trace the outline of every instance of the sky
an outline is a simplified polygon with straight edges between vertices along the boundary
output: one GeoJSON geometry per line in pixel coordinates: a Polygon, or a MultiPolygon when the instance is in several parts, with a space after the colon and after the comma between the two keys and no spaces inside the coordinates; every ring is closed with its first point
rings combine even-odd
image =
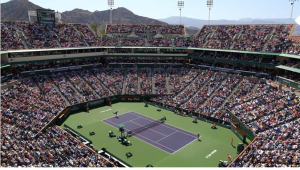
{"type": "MultiPolygon", "coordinates": [[[[221,19],[232,20],[237,20],[243,18],[257,18],[261,19],[268,18],[290,18],[292,7],[290,0],[219,0],[213,0],[214,2],[211,12],[211,20],[217,20],[221,19]]],[[[130,10],[134,13],[138,15],[156,19],[163,19],[172,16],[179,16],[180,12],[177,6],[177,0],[114,0],[114,7],[112,8],[124,7],[130,10]]],[[[109,9],[107,4],[107,0],[30,0],[31,2],[44,8],[49,8],[59,12],[70,11],[76,8],[87,10],[93,12],[96,10],[100,11],[109,9]]],[[[182,10],[182,17],[186,17],[198,19],[208,19],[208,8],[206,4],[207,0],[184,0],[184,7],[182,10]]],[[[300,16],[300,1],[296,1],[294,7],[293,18],[300,16]]],[[[1,0],[1,4],[10,1],[8,0],[1,0]]]]}

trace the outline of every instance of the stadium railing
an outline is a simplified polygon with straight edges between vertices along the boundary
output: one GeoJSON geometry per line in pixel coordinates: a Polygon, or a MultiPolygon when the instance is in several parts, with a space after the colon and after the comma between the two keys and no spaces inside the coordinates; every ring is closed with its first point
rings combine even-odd
{"type": "Polygon", "coordinates": [[[181,63],[109,63],[109,67],[110,66],[113,68],[120,68],[121,64],[122,66],[122,68],[131,68],[135,66],[133,65],[137,65],[138,68],[149,67],[149,68],[155,66],[155,65],[158,66],[163,66],[165,65],[172,66],[172,68],[175,68],[182,67],[183,64],[181,63]]]}
{"type": "Polygon", "coordinates": [[[67,67],[63,67],[50,69],[37,70],[33,71],[25,71],[21,72],[21,74],[23,77],[27,77],[32,75],[49,74],[56,72],[65,72],[77,70],[84,69],[88,69],[93,68],[100,67],[103,65],[101,64],[89,64],[87,65],[83,65],[67,67]]]}
{"type": "Polygon", "coordinates": [[[283,84],[284,84],[296,89],[300,89],[300,83],[298,83],[294,81],[284,78],[279,76],[277,79],[277,80],[283,84]]]}
{"type": "Polygon", "coordinates": [[[261,78],[268,78],[269,76],[269,74],[265,73],[253,72],[241,70],[236,70],[224,68],[214,67],[203,65],[190,64],[190,66],[198,69],[198,68],[202,70],[210,70],[214,71],[230,73],[235,74],[239,74],[243,76],[253,76],[261,78]]]}
{"type": "MultiPolygon", "coordinates": [[[[94,153],[99,154],[94,150],[92,149],[88,146],[87,146],[83,143],[90,151],[94,153]]],[[[102,155],[102,158],[108,162],[110,162],[113,166],[114,164],[113,163],[104,157],[102,155]]],[[[75,140],[81,143],[82,143],[82,142],[77,139],[74,137],[73,136],[74,140],[75,140]]],[[[68,132],[63,129],[59,127],[57,128],[60,128],[63,132],[64,130],[67,134],[68,132]]]]}
{"type": "MultiPolygon", "coordinates": [[[[116,159],[120,162],[124,164],[129,167],[133,167],[132,166],[118,157],[109,151],[105,149],[105,153],[109,153],[108,154],[116,159]]],[[[98,152],[101,154],[101,151],[98,152]]]]}
{"type": "Polygon", "coordinates": [[[5,76],[1,76],[1,83],[4,83],[12,79],[12,74],[9,74],[5,76]]]}
{"type": "Polygon", "coordinates": [[[247,150],[248,150],[249,147],[257,140],[257,136],[249,143],[251,144],[247,145],[245,149],[231,162],[227,167],[232,167],[232,164],[235,163],[238,158],[247,150]]]}
{"type": "Polygon", "coordinates": [[[57,120],[57,119],[60,115],[61,114],[67,109],[65,109],[63,110],[56,115],[56,116],[52,118],[52,120],[41,129],[34,137],[35,138],[43,131],[47,129],[49,127],[55,124],[57,120]]]}
{"type": "Polygon", "coordinates": [[[222,59],[217,58],[201,57],[196,57],[191,56],[191,58],[199,59],[204,60],[218,61],[223,62],[237,63],[246,64],[257,65],[262,66],[266,66],[273,67],[278,65],[279,64],[274,64],[264,63],[256,62],[246,61],[238,60],[222,59]]]}

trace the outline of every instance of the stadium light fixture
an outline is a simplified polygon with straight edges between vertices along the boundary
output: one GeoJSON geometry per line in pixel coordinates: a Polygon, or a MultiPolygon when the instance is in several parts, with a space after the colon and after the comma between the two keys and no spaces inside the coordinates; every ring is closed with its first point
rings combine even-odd
{"type": "Polygon", "coordinates": [[[213,6],[213,0],[207,0],[207,7],[209,8],[209,12],[208,25],[210,25],[210,13],[211,9],[213,6]]]}
{"type": "Polygon", "coordinates": [[[292,8],[290,20],[290,24],[291,24],[293,11],[294,3],[299,0],[289,0],[290,3],[291,1],[292,8]]]}
{"type": "Polygon", "coordinates": [[[181,24],[181,9],[184,8],[184,1],[178,1],[178,7],[180,11],[180,26],[181,24]]]}
{"type": "Polygon", "coordinates": [[[108,0],[108,5],[110,8],[110,24],[112,24],[112,8],[114,5],[114,0],[108,0]]]}

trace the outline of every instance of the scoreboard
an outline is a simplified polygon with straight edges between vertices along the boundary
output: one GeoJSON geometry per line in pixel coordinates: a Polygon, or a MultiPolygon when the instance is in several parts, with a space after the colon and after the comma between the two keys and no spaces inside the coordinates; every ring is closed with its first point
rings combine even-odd
{"type": "Polygon", "coordinates": [[[44,9],[37,9],[37,19],[38,23],[43,24],[54,24],[55,22],[55,12],[54,10],[44,9]]]}

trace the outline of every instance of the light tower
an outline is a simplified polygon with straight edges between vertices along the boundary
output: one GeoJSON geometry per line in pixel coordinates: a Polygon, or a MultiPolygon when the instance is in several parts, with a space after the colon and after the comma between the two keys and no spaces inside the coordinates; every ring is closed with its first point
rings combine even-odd
{"type": "Polygon", "coordinates": [[[291,23],[292,17],[294,4],[296,1],[299,1],[297,0],[288,0],[291,2],[292,8],[290,20],[290,25],[291,23]]]}
{"type": "Polygon", "coordinates": [[[210,13],[211,9],[213,6],[213,0],[207,0],[207,6],[209,9],[209,13],[208,26],[210,23],[210,13]]]}
{"type": "Polygon", "coordinates": [[[108,5],[110,8],[110,24],[112,24],[112,8],[114,5],[114,0],[108,0],[108,5]]]}
{"type": "Polygon", "coordinates": [[[181,24],[181,9],[184,8],[184,1],[178,1],[178,7],[180,11],[180,26],[181,24]]]}

